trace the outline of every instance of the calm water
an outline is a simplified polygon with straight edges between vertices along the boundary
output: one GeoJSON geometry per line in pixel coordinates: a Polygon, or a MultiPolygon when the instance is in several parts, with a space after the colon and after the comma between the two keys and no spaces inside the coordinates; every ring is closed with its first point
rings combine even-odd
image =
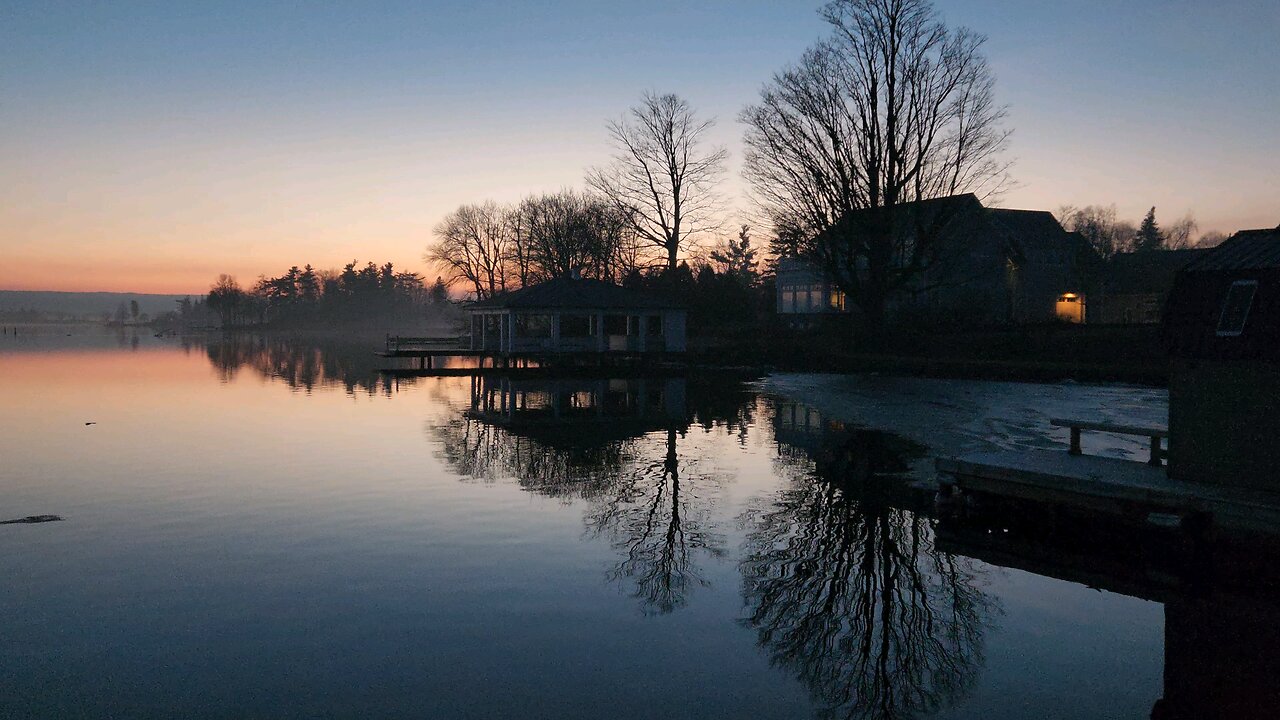
{"type": "Polygon", "coordinates": [[[268,341],[183,341],[94,333],[70,338],[50,332],[0,344],[0,520],[49,513],[65,522],[0,525],[0,717],[735,717],[1142,718],[1165,692],[1165,605],[978,560],[939,534],[925,495],[911,490],[937,454],[991,442],[1012,446],[1056,442],[1039,423],[1058,403],[1144,417],[1164,413],[1163,392],[1130,388],[783,376],[744,385],[732,379],[475,383],[469,378],[380,379],[367,347],[319,349],[268,341]]]}

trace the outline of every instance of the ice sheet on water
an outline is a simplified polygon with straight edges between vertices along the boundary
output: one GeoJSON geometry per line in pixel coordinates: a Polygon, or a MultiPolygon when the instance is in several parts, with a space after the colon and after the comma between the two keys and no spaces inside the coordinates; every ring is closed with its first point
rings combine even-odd
{"type": "MultiPolygon", "coordinates": [[[[1050,418],[1067,418],[1145,426],[1167,426],[1168,390],[1126,385],[1095,385],[1067,382],[1050,384],[859,375],[777,374],[760,381],[761,391],[810,406],[826,417],[903,436],[929,448],[934,457],[960,455],[979,451],[1067,448],[1069,430],[1049,426],[1050,418]]],[[[1142,460],[1149,451],[1146,438],[1086,432],[1082,440],[1085,453],[1142,460]]]]}

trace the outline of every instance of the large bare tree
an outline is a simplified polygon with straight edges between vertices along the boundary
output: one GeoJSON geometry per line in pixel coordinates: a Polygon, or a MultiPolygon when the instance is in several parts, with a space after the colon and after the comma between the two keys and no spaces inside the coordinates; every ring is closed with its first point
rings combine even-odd
{"type": "Polygon", "coordinates": [[[804,251],[817,261],[877,331],[882,327],[888,298],[918,281],[940,257],[939,245],[946,226],[945,217],[910,218],[904,207],[917,201],[969,192],[989,197],[1005,184],[1007,164],[1000,159],[1009,134],[1002,126],[1006,113],[994,100],[992,74],[981,51],[984,37],[962,28],[947,28],[929,0],[836,0],[820,11],[833,30],[831,37],[808,49],[797,64],[779,73],[763,88],[759,102],[745,108],[740,118],[746,126],[744,172],[760,205],[776,227],[804,237],[804,251]]]}
{"type": "Polygon", "coordinates": [[[629,213],[625,213],[600,196],[568,190],[555,193],[528,197],[509,213],[508,226],[517,229],[511,251],[512,264],[519,269],[522,284],[568,275],[578,270],[588,277],[618,282],[631,268],[630,251],[636,240],[629,213]]]}
{"type": "Polygon", "coordinates": [[[512,235],[507,223],[508,210],[490,201],[480,204],[463,205],[447,215],[435,228],[436,241],[428,247],[425,259],[443,269],[448,283],[462,282],[470,286],[477,299],[485,299],[505,289],[507,285],[508,258],[512,235]]]}
{"type": "Polygon", "coordinates": [[[723,147],[709,147],[706,136],[715,119],[699,120],[687,101],[674,94],[657,94],[646,92],[640,104],[631,108],[623,118],[609,123],[608,128],[615,153],[609,165],[588,171],[587,183],[628,215],[639,237],[663,251],[667,270],[675,270],[680,252],[701,234],[716,229],[719,204],[716,187],[723,175],[727,152],[723,147]]]}

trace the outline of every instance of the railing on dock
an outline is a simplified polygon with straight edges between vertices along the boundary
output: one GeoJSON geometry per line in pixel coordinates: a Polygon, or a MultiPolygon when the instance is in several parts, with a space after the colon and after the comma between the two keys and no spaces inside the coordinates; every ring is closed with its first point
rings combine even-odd
{"type": "Polygon", "coordinates": [[[1150,456],[1147,464],[1154,466],[1163,466],[1163,459],[1167,454],[1162,441],[1168,434],[1168,430],[1164,428],[1139,427],[1089,421],[1065,419],[1050,419],[1050,425],[1070,428],[1070,444],[1069,453],[1073,455],[1083,455],[1081,444],[1081,430],[1148,437],[1150,441],[1150,456]]]}
{"type": "Polygon", "coordinates": [[[387,334],[386,339],[385,352],[390,353],[413,350],[428,350],[467,349],[469,345],[469,338],[465,336],[394,336],[387,334]]]}

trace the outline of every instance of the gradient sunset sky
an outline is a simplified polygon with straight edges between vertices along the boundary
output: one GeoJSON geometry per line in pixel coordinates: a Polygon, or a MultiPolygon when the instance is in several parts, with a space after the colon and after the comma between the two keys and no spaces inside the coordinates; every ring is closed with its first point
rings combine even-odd
{"type": "MultiPolygon", "coordinates": [[[[683,94],[701,113],[719,118],[715,136],[732,154],[726,193],[741,198],[739,109],[756,98],[760,85],[826,32],[814,1],[763,1],[295,3],[251,2],[79,2],[5,0],[0,15],[0,288],[200,293],[223,271],[246,281],[308,262],[325,269],[353,259],[383,261],[428,274],[421,254],[441,216],[461,203],[581,186],[584,169],[608,157],[604,120],[619,115],[647,89],[683,94]]],[[[997,98],[1010,106],[1015,187],[1001,205],[1051,210],[1063,204],[1112,204],[1134,222],[1153,204],[1165,223],[1193,211],[1203,231],[1276,226],[1280,217],[1280,1],[1088,0],[1061,3],[1023,0],[937,0],[946,21],[988,34],[987,54],[997,75],[997,98]]]]}

